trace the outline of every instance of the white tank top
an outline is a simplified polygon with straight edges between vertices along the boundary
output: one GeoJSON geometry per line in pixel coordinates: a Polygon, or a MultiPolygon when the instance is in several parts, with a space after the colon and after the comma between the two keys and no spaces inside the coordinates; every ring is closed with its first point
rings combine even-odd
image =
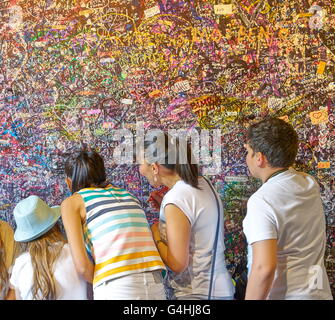
{"type": "MultiPolygon", "coordinates": [[[[199,184],[200,190],[193,187],[180,180],[167,193],[164,197],[161,205],[160,214],[160,229],[162,238],[166,241],[165,234],[165,225],[166,221],[164,209],[167,204],[173,204],[183,211],[190,222],[191,226],[191,233],[189,253],[190,253],[189,264],[186,270],[179,274],[172,274],[169,278],[169,282],[174,291],[176,297],[179,297],[192,294],[199,295],[208,295],[211,271],[212,253],[218,219],[217,208],[215,197],[210,187],[203,177],[199,177],[199,184]]],[[[234,288],[231,277],[226,268],[224,252],[225,247],[223,233],[224,219],[222,214],[220,220],[220,226],[214,276],[212,296],[217,297],[230,297],[234,295],[234,288]]]]}
{"type": "MultiPolygon", "coordinates": [[[[54,265],[54,276],[56,283],[57,300],[87,300],[86,283],[82,278],[80,278],[76,271],[68,244],[65,244],[57,260],[54,265]]],[[[32,300],[33,270],[30,254],[27,252],[19,256],[15,261],[10,280],[10,288],[15,289],[16,299],[19,300],[32,300]]]]}

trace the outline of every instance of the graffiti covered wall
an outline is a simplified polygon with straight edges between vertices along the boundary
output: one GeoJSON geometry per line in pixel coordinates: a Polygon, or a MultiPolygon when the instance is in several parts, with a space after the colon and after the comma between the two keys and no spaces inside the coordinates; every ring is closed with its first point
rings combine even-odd
{"type": "Polygon", "coordinates": [[[150,188],[140,176],[135,165],[116,165],[112,160],[116,143],[112,130],[123,128],[134,131],[137,122],[143,122],[145,128],[176,129],[221,129],[223,150],[221,174],[211,176],[225,203],[227,257],[229,269],[233,272],[237,262],[245,259],[245,245],[241,230],[246,200],[260,185],[248,176],[243,147],[245,129],[250,122],[271,114],[285,119],[294,125],[299,134],[300,144],[296,167],[313,175],[320,183],[327,224],[326,264],[334,293],[335,279],[335,162],[334,157],[335,129],[335,1],[244,0],[238,1],[105,0],[0,0],[0,218],[9,221],[15,227],[11,212],[17,202],[31,194],[38,195],[52,205],[57,205],[69,194],[66,188],[63,170],[64,158],[75,149],[83,145],[93,146],[101,152],[106,160],[109,175],[114,184],[129,189],[141,200],[151,221],[157,214],[146,204],[150,188]]]}

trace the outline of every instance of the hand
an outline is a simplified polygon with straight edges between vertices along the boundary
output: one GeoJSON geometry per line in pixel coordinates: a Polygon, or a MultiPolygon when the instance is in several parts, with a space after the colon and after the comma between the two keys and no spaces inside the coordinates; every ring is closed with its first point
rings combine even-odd
{"type": "Polygon", "coordinates": [[[149,202],[151,206],[154,210],[159,211],[163,197],[156,191],[154,191],[150,193],[149,202]]]}
{"type": "Polygon", "coordinates": [[[166,187],[163,188],[159,190],[156,190],[150,193],[149,199],[148,200],[153,209],[159,211],[161,204],[163,198],[166,193],[169,189],[166,187]]]}

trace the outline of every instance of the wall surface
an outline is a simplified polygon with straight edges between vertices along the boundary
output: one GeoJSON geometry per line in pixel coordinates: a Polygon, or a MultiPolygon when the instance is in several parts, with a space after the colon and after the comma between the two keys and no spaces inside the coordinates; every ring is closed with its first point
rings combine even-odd
{"type": "Polygon", "coordinates": [[[135,165],[122,165],[113,163],[113,153],[118,142],[113,140],[113,130],[123,128],[134,132],[137,123],[143,122],[144,128],[177,129],[220,129],[223,148],[220,173],[211,177],[225,204],[227,260],[229,268],[233,273],[236,263],[245,259],[245,244],[241,230],[246,200],[260,185],[248,176],[243,147],[245,130],[249,123],[269,114],[282,117],[294,125],[299,134],[300,144],[296,167],[313,175],[320,183],[327,224],[326,264],[333,290],[335,285],[335,161],[334,157],[335,129],[335,0],[314,2],[309,0],[174,1],[108,0],[0,0],[0,218],[8,221],[15,227],[11,212],[18,201],[34,193],[53,205],[57,205],[68,195],[63,174],[64,158],[74,150],[85,144],[93,146],[104,155],[109,175],[114,184],[128,189],[141,199],[150,221],[158,215],[146,203],[151,187],[141,178],[135,165]]]}

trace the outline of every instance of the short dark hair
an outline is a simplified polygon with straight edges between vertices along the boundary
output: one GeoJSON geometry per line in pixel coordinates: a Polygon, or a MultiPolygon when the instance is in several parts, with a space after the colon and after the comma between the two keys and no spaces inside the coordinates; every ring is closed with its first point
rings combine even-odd
{"type": "Polygon", "coordinates": [[[257,123],[253,124],[248,128],[247,137],[247,142],[254,152],[260,152],[265,155],[271,167],[290,167],[294,162],[297,154],[298,146],[298,136],[292,125],[279,118],[267,118],[257,123]]]}
{"type": "Polygon", "coordinates": [[[103,188],[107,186],[106,176],[104,163],[103,159],[97,152],[93,151],[79,151],[81,152],[72,155],[66,160],[65,167],[65,172],[67,176],[72,180],[72,194],[84,188],[94,186],[103,188]]]}

